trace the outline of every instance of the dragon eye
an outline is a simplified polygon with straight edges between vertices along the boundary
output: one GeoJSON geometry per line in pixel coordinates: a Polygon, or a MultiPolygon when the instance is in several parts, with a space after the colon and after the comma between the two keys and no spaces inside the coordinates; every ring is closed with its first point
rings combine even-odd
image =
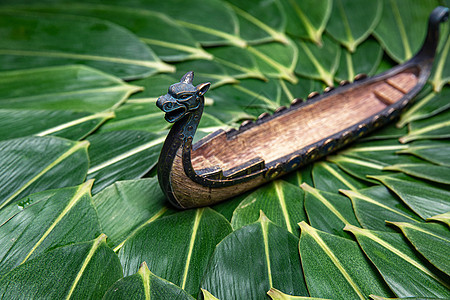
{"type": "Polygon", "coordinates": [[[171,102],[169,102],[165,104],[165,108],[167,109],[171,109],[173,105],[171,102]]]}
{"type": "Polygon", "coordinates": [[[179,99],[186,99],[190,97],[192,95],[190,94],[183,94],[179,96],[179,99]]]}

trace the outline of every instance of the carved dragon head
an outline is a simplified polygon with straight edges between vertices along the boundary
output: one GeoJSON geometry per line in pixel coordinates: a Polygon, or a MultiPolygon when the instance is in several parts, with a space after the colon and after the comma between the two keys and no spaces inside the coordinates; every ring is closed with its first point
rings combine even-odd
{"type": "Polygon", "coordinates": [[[165,116],[166,121],[172,123],[177,121],[189,113],[199,108],[201,104],[201,98],[208,90],[210,86],[210,83],[203,83],[196,86],[192,85],[194,74],[191,70],[183,76],[179,82],[170,86],[166,95],[159,97],[156,103],[157,107],[166,113],[165,116]]]}

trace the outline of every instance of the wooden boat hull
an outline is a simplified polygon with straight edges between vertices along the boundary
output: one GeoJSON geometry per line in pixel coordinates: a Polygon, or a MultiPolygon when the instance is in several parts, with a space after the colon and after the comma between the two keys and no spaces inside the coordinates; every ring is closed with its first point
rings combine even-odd
{"type": "MultiPolygon", "coordinates": [[[[286,174],[339,149],[396,118],[424,86],[430,74],[437,43],[439,25],[448,15],[448,9],[439,7],[430,15],[429,30],[426,41],[417,55],[407,62],[379,75],[369,78],[356,78],[355,82],[326,90],[322,95],[313,95],[307,102],[294,101],[290,108],[281,109],[272,115],[264,114],[254,122],[244,124],[237,130],[214,132],[192,146],[192,138],[202,112],[202,108],[191,116],[184,117],[173,126],[161,153],[158,174],[161,187],[173,204],[181,208],[189,208],[214,204],[240,194],[286,174]]],[[[197,97],[193,88],[192,97],[203,103],[203,93],[197,97]]],[[[177,87],[170,97],[180,94],[183,88],[177,87]]],[[[163,107],[165,97],[159,105],[163,107]]]]}

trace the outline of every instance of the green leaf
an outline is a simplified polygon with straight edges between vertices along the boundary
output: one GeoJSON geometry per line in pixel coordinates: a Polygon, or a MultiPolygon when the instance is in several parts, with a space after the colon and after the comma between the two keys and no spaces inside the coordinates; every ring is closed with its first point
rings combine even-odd
{"type": "Polygon", "coordinates": [[[385,221],[397,221],[413,223],[420,222],[420,218],[415,214],[404,204],[399,200],[384,186],[376,186],[356,191],[342,190],[340,191],[351,199],[356,216],[363,228],[384,231],[394,231],[391,227],[385,225],[385,221]]]}
{"type": "Polygon", "coordinates": [[[311,297],[295,296],[289,295],[282,292],[274,288],[271,288],[267,293],[271,298],[273,300],[325,300],[327,299],[311,297]]]}
{"type": "MultiPolygon", "coordinates": [[[[428,118],[446,110],[450,108],[450,104],[448,100],[450,96],[450,87],[444,87],[440,93],[431,92],[426,94],[413,106],[409,110],[402,114],[400,120],[397,124],[397,126],[401,127],[410,122],[423,119],[428,118]]],[[[429,89],[426,90],[429,91],[429,89]]]]}
{"type": "Polygon", "coordinates": [[[26,137],[0,142],[0,180],[0,209],[15,201],[35,192],[80,184],[85,178],[88,166],[87,148],[89,143],[85,141],[81,142],[75,142],[54,137],[26,137]]]}
{"type": "Polygon", "coordinates": [[[303,206],[304,193],[299,187],[281,180],[276,180],[256,190],[248,195],[239,205],[234,211],[231,223],[234,230],[257,221],[261,211],[264,211],[267,216],[276,224],[281,227],[285,228],[292,234],[297,235],[298,232],[296,224],[301,221],[306,220],[306,215],[303,206]]]}
{"type": "Polygon", "coordinates": [[[450,266],[448,263],[448,253],[450,253],[450,246],[449,229],[444,225],[433,223],[429,223],[413,224],[397,222],[388,222],[400,228],[406,237],[422,255],[434,265],[448,275],[450,275],[450,266]]]}
{"type": "MultiPolygon", "coordinates": [[[[431,82],[436,92],[441,92],[443,88],[446,84],[450,82],[450,74],[449,72],[450,68],[449,61],[450,39],[447,37],[445,44],[439,52],[434,65],[431,77],[431,82]]],[[[447,3],[446,7],[450,6],[447,3]]]]}
{"type": "Polygon", "coordinates": [[[231,232],[231,227],[228,221],[221,215],[208,208],[204,208],[177,213],[155,221],[143,227],[125,242],[119,253],[125,275],[131,275],[137,271],[141,262],[145,261],[153,273],[178,285],[189,293],[194,295],[198,292],[201,279],[209,258],[217,244],[227,235],[231,232]]]}
{"type": "Polygon", "coordinates": [[[438,300],[441,298],[431,298],[427,297],[427,298],[420,297],[416,297],[394,298],[390,298],[382,297],[374,295],[370,295],[370,298],[374,300],[438,300]]]}
{"type": "Polygon", "coordinates": [[[162,62],[151,50],[128,31],[114,24],[102,20],[75,16],[67,16],[4,10],[0,12],[1,18],[0,26],[4,33],[4,38],[0,42],[0,70],[13,70],[53,65],[72,64],[85,64],[105,71],[125,79],[137,79],[160,72],[170,72],[175,71],[173,67],[162,62]],[[83,40],[82,46],[78,41],[83,40]]]}
{"type": "MultiPolygon", "coordinates": [[[[336,73],[336,79],[340,80],[344,80],[353,81],[355,76],[358,74],[364,74],[373,75],[375,72],[381,60],[383,52],[381,46],[377,42],[372,39],[369,39],[362,43],[355,49],[354,53],[350,53],[349,51],[343,50],[340,56],[339,68],[336,73]]],[[[372,2],[366,2],[364,3],[373,3],[372,2]]]]}
{"type": "Polygon", "coordinates": [[[408,175],[429,180],[434,182],[446,184],[450,184],[450,168],[445,166],[439,166],[431,164],[422,164],[419,163],[415,164],[397,164],[383,168],[386,170],[397,171],[402,172],[408,175]]]}
{"type": "MultiPolygon", "coordinates": [[[[131,7],[163,13],[176,20],[177,23],[187,29],[197,41],[206,46],[214,46],[233,45],[241,47],[245,47],[247,43],[239,35],[239,23],[235,14],[231,7],[224,2],[217,0],[194,0],[187,2],[181,2],[177,0],[168,0],[163,2],[154,0],[134,0],[127,2],[127,7],[131,7]]],[[[123,5],[123,1],[119,0],[113,0],[107,2],[113,4],[123,5]]],[[[98,0],[94,2],[102,2],[98,0]]]]}
{"type": "Polygon", "coordinates": [[[330,35],[344,46],[351,52],[355,52],[357,46],[369,36],[379,21],[381,16],[382,8],[382,1],[380,0],[364,2],[356,0],[335,0],[331,12],[330,18],[327,24],[326,30],[330,35]]]}
{"type": "Polygon", "coordinates": [[[122,277],[122,272],[119,260],[112,250],[105,243],[106,236],[102,234],[96,240],[57,248],[26,262],[8,273],[0,279],[0,297],[7,299],[31,298],[70,299],[68,298],[79,299],[101,298],[108,288],[116,281],[122,277]]]}
{"type": "Polygon", "coordinates": [[[262,1],[263,0],[253,1],[227,0],[231,5],[237,16],[240,24],[240,36],[251,44],[276,41],[283,43],[287,43],[287,36],[284,34],[286,25],[286,16],[283,8],[278,0],[262,1]]]}
{"type": "Polygon", "coordinates": [[[161,60],[172,62],[193,59],[212,59],[211,55],[204,51],[199,44],[186,29],[177,24],[174,20],[163,14],[154,12],[150,10],[132,8],[107,5],[94,4],[64,3],[63,5],[59,4],[49,5],[31,5],[20,7],[20,9],[61,14],[66,14],[77,15],[96,18],[106,20],[124,27],[139,37],[140,40],[150,46],[151,48],[161,60]],[[156,27],[161,30],[155,30],[156,27]]]}
{"type": "Polygon", "coordinates": [[[346,189],[355,190],[367,187],[367,185],[356,179],[343,171],[336,165],[328,162],[321,161],[314,164],[312,171],[312,176],[314,180],[314,187],[320,190],[330,192],[335,192],[337,193],[339,189],[346,189]]]}
{"type": "Polygon", "coordinates": [[[374,34],[390,57],[399,62],[403,62],[412,57],[419,49],[424,39],[427,29],[427,19],[432,10],[439,5],[438,1],[433,0],[425,1],[416,1],[412,2],[397,0],[384,0],[384,7],[380,21],[375,29],[374,34]]]}
{"type": "Polygon", "coordinates": [[[378,180],[395,193],[417,214],[424,219],[431,217],[437,214],[444,213],[450,210],[450,191],[440,188],[437,186],[421,181],[415,180],[408,176],[401,174],[396,175],[374,176],[371,177],[378,180]]]}
{"type": "Polygon", "coordinates": [[[309,221],[310,225],[319,230],[339,236],[349,238],[351,236],[341,229],[347,224],[351,224],[356,226],[360,226],[357,220],[350,201],[346,197],[332,193],[330,193],[316,189],[304,183],[301,186],[305,193],[305,208],[309,221]]]}
{"type": "Polygon", "coordinates": [[[398,128],[392,124],[392,123],[388,125],[380,128],[376,130],[370,134],[360,139],[362,140],[359,141],[371,141],[378,140],[395,139],[400,137],[406,134],[407,133],[407,129],[406,127],[400,128],[398,128]]]}
{"type": "Polygon", "coordinates": [[[146,179],[123,181],[118,181],[96,194],[93,200],[103,232],[109,236],[108,243],[117,252],[125,241],[135,234],[141,228],[159,218],[171,210],[167,205],[166,198],[160,189],[156,178],[146,178],[146,179]]]}
{"type": "Polygon", "coordinates": [[[137,273],[120,279],[111,286],[103,297],[103,299],[178,299],[180,300],[185,299],[190,300],[194,298],[177,286],[172,283],[161,278],[153,274],[148,268],[147,264],[143,262],[137,273]]]}
{"type": "Polygon", "coordinates": [[[109,109],[113,109],[122,104],[129,95],[140,90],[140,87],[126,84],[118,78],[85,66],[70,66],[65,66],[49,67],[25,70],[0,72],[0,109],[46,110],[55,111],[53,110],[87,112],[96,113],[109,109]]]}
{"type": "Polygon", "coordinates": [[[292,40],[288,39],[287,44],[274,43],[270,43],[254,46],[250,46],[246,48],[255,58],[259,69],[265,76],[283,79],[295,84],[299,81],[294,74],[299,56],[299,52],[296,46],[292,40]]]}
{"type": "Polygon", "coordinates": [[[422,263],[421,258],[409,246],[401,234],[372,231],[348,225],[344,229],[353,233],[362,249],[379,271],[388,285],[397,296],[402,297],[411,297],[415,296],[443,298],[448,298],[450,293],[448,284],[438,277],[435,272],[422,263]]]}
{"type": "Polygon", "coordinates": [[[32,135],[42,136],[51,135],[74,140],[78,140],[84,137],[96,129],[106,120],[114,117],[114,112],[107,112],[92,114],[79,112],[65,111],[35,110],[24,110],[0,109],[0,140],[4,140],[32,135]],[[47,120],[44,122],[41,120],[47,120]]]}
{"type": "Polygon", "coordinates": [[[385,284],[370,264],[356,243],[353,241],[320,231],[310,226],[304,222],[300,222],[301,234],[299,245],[299,249],[306,281],[311,296],[335,299],[368,299],[368,294],[374,292],[378,294],[389,296],[391,293],[385,284]]]}
{"type": "Polygon", "coordinates": [[[412,122],[408,124],[409,133],[398,140],[403,143],[407,143],[411,141],[417,140],[430,139],[444,139],[450,137],[450,110],[447,110],[437,115],[427,119],[412,122]]]}
{"type": "Polygon", "coordinates": [[[450,228],[450,211],[445,213],[437,215],[427,218],[427,221],[438,221],[447,224],[450,228]]]}
{"type": "Polygon", "coordinates": [[[223,239],[217,246],[210,260],[208,267],[205,271],[201,287],[209,291],[219,299],[266,299],[265,293],[273,286],[292,294],[308,296],[308,294],[300,265],[300,259],[297,248],[298,238],[293,235],[283,228],[279,227],[268,220],[263,213],[257,222],[238,229],[223,239]]]}
{"type": "MultiPolygon", "coordinates": [[[[47,194],[43,199],[39,197],[33,197],[33,203],[23,210],[16,214],[2,225],[0,227],[0,277],[15,267],[53,248],[79,242],[90,240],[94,238],[100,234],[100,226],[92,201],[90,194],[90,189],[93,182],[90,181],[80,186],[72,188],[65,188],[58,190],[54,190],[51,196],[47,194]]],[[[19,201],[18,205],[23,206],[19,201]]],[[[25,199],[22,203],[28,201],[25,199]]]]}
{"type": "Polygon", "coordinates": [[[304,182],[310,185],[313,185],[313,181],[312,174],[311,169],[312,171],[313,164],[308,164],[308,165],[301,167],[298,171],[294,172],[291,173],[285,176],[283,176],[283,180],[284,180],[297,186],[299,186],[304,182]]]}
{"type": "Polygon", "coordinates": [[[436,164],[444,166],[450,166],[450,157],[448,154],[450,150],[450,143],[446,142],[440,142],[436,141],[430,142],[426,141],[424,142],[420,141],[411,143],[409,147],[396,153],[403,154],[411,154],[436,164]]]}
{"type": "Polygon", "coordinates": [[[323,43],[319,46],[310,42],[306,42],[301,40],[296,40],[296,44],[298,48],[300,58],[295,68],[295,72],[300,75],[310,78],[321,80],[329,86],[333,86],[333,79],[338,67],[341,53],[341,49],[337,43],[336,43],[325,34],[323,37],[323,43]]]}
{"type": "Polygon", "coordinates": [[[94,195],[106,187],[119,180],[126,180],[139,178],[146,174],[150,169],[156,165],[160,152],[164,138],[147,132],[139,131],[125,130],[123,131],[116,131],[101,133],[89,136],[88,139],[91,145],[89,150],[90,166],[87,177],[90,179],[95,179],[93,190],[94,195]]]}
{"type": "Polygon", "coordinates": [[[279,0],[283,5],[286,15],[287,21],[286,32],[295,36],[313,41],[317,44],[321,44],[321,37],[329,18],[332,8],[332,0],[279,0]]]}
{"type": "Polygon", "coordinates": [[[217,298],[209,292],[207,290],[203,289],[201,289],[203,297],[204,300],[220,300],[217,298]]]}
{"type": "Polygon", "coordinates": [[[336,164],[343,170],[348,173],[362,180],[366,181],[370,183],[376,182],[366,177],[367,174],[376,175],[383,174],[387,173],[382,171],[383,167],[388,164],[381,164],[368,161],[344,155],[335,155],[331,156],[327,156],[327,160],[336,164]]]}

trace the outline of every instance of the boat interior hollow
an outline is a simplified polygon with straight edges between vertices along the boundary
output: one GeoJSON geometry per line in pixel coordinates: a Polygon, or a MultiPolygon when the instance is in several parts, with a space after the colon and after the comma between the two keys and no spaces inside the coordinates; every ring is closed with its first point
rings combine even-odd
{"type": "Polygon", "coordinates": [[[192,151],[191,158],[194,170],[199,170],[207,168],[221,168],[225,175],[228,170],[235,169],[252,160],[263,160],[266,164],[288,155],[359,123],[364,120],[379,113],[387,107],[399,101],[406,94],[414,88],[418,82],[420,71],[416,68],[410,68],[388,78],[355,86],[340,93],[334,93],[320,100],[309,103],[287,111],[258,125],[238,133],[231,138],[228,138],[226,132],[222,132],[192,151]]]}

